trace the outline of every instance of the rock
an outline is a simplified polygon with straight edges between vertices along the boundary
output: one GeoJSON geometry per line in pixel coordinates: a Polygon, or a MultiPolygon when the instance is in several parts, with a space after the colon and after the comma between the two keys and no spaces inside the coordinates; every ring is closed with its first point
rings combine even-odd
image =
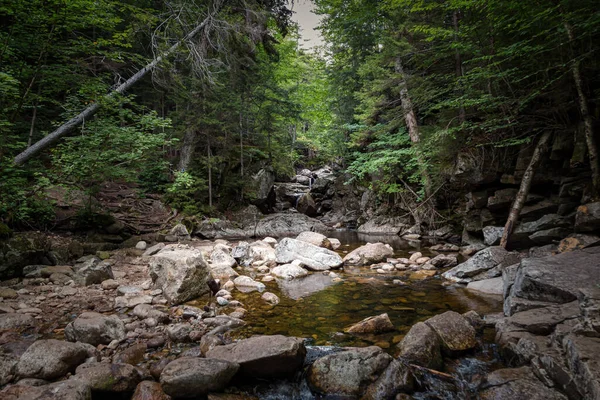
{"type": "Polygon", "coordinates": [[[591,232],[600,230],[600,202],[595,202],[579,206],[576,213],[575,220],[575,232],[591,232]]]}
{"type": "Polygon", "coordinates": [[[256,225],[253,224],[250,230],[251,234],[248,236],[269,236],[280,237],[297,235],[305,231],[322,232],[327,231],[327,227],[320,221],[300,213],[275,213],[260,219],[256,225]]]}
{"type": "Polygon", "coordinates": [[[240,372],[243,376],[261,379],[270,379],[288,377],[301,369],[307,352],[302,339],[277,335],[271,336],[256,336],[227,345],[215,347],[206,353],[206,357],[230,361],[240,365],[240,372]]]}
{"type": "Polygon", "coordinates": [[[88,363],[79,365],[76,370],[75,377],[90,386],[93,392],[115,392],[119,393],[126,392],[133,392],[142,380],[143,376],[139,369],[129,364],[88,363]]]}
{"type": "Polygon", "coordinates": [[[0,287],[0,298],[9,299],[15,299],[18,297],[18,293],[13,289],[4,287],[0,287]]]}
{"type": "Polygon", "coordinates": [[[222,339],[219,337],[215,335],[211,334],[206,334],[201,337],[200,344],[199,346],[202,354],[206,356],[207,353],[214,348],[218,346],[220,346],[224,344],[222,339]]]}
{"type": "Polygon", "coordinates": [[[163,290],[164,297],[173,305],[179,304],[199,297],[208,292],[207,282],[210,278],[209,268],[206,263],[200,251],[192,248],[175,246],[176,247],[167,246],[158,253],[151,257],[149,268],[151,277],[155,287],[163,290]]]}
{"type": "Polygon", "coordinates": [[[428,263],[432,265],[436,268],[447,268],[456,266],[458,263],[457,257],[455,255],[451,255],[439,254],[433,258],[428,261],[428,263]]]}
{"type": "Polygon", "coordinates": [[[42,268],[39,272],[41,276],[42,277],[47,278],[49,277],[55,273],[60,273],[68,276],[72,276],[74,271],[73,270],[70,266],[60,266],[56,265],[58,266],[46,266],[42,268]]]}
{"type": "Polygon", "coordinates": [[[237,265],[236,261],[231,255],[228,250],[226,246],[221,245],[217,245],[211,254],[209,267],[210,266],[211,273],[214,278],[226,280],[232,277],[236,277],[240,275],[232,268],[237,265]]]}
{"type": "Polygon", "coordinates": [[[128,295],[116,297],[115,300],[115,308],[133,308],[141,304],[152,304],[153,300],[152,296],[146,295],[128,294],[128,295]]]}
{"type": "Polygon", "coordinates": [[[406,219],[399,217],[377,216],[370,219],[366,222],[357,228],[358,233],[373,234],[383,234],[396,235],[410,227],[406,219]]]}
{"type": "Polygon", "coordinates": [[[160,381],[162,388],[166,394],[176,398],[195,398],[206,395],[210,392],[218,392],[223,390],[237,372],[239,368],[238,364],[232,362],[216,359],[189,357],[184,357],[173,361],[165,367],[160,376],[160,381]]]}
{"type": "Polygon", "coordinates": [[[0,386],[3,386],[9,383],[14,378],[16,370],[17,365],[19,360],[15,355],[11,354],[4,354],[0,353],[0,386]]]}
{"type": "Polygon", "coordinates": [[[336,282],[328,275],[316,273],[300,279],[286,280],[282,280],[278,281],[279,287],[284,295],[295,300],[305,297],[325,289],[330,286],[331,286],[336,282]]]}
{"type": "Polygon", "coordinates": [[[551,389],[547,387],[535,377],[529,367],[523,367],[514,369],[500,369],[490,373],[482,384],[478,394],[480,399],[485,400],[508,399],[549,400],[566,400],[567,398],[559,392],[551,389]]]}
{"type": "Polygon", "coordinates": [[[327,355],[316,360],[308,370],[307,380],[312,390],[318,393],[341,396],[352,396],[359,397],[368,385],[372,384],[388,366],[393,358],[376,346],[363,348],[351,348],[347,350],[327,355]]]}
{"type": "Polygon", "coordinates": [[[118,288],[119,287],[119,283],[115,280],[113,279],[109,279],[102,282],[101,283],[102,289],[105,290],[113,290],[118,288]]]}
{"type": "Polygon", "coordinates": [[[494,212],[501,211],[508,209],[511,205],[518,191],[517,189],[511,188],[506,189],[502,189],[495,192],[494,195],[488,198],[487,207],[490,211],[494,212]]]}
{"type": "Polygon", "coordinates": [[[76,283],[83,286],[88,286],[94,284],[98,284],[108,279],[114,279],[111,265],[113,264],[109,260],[101,261],[101,258],[94,257],[88,259],[82,263],[77,263],[73,268],[75,272],[73,278],[76,283]]]}
{"type": "Polygon", "coordinates": [[[331,249],[334,250],[336,250],[340,248],[341,247],[341,243],[338,239],[334,238],[328,238],[329,241],[331,245],[331,249]]]}
{"type": "Polygon", "coordinates": [[[405,337],[399,344],[400,350],[399,356],[406,359],[415,364],[429,368],[438,369],[442,366],[441,346],[441,342],[439,337],[431,327],[422,322],[418,322],[417,324],[413,325],[405,337]]]}
{"type": "Polygon", "coordinates": [[[271,273],[277,277],[288,280],[299,278],[303,277],[308,275],[308,271],[301,267],[297,265],[293,264],[285,264],[276,267],[272,269],[271,273]]]}
{"type": "Polygon", "coordinates": [[[453,311],[449,311],[435,316],[424,322],[435,331],[441,340],[442,349],[450,353],[450,354],[471,349],[477,346],[476,333],[474,329],[463,316],[453,311]]]}
{"type": "Polygon", "coordinates": [[[20,331],[36,327],[36,320],[31,316],[26,314],[10,313],[0,314],[0,330],[11,330],[20,331]]]}
{"type": "Polygon", "coordinates": [[[180,223],[176,225],[170,230],[169,235],[175,237],[174,241],[183,240],[190,240],[190,235],[185,225],[184,225],[180,223]]]}
{"type": "Polygon", "coordinates": [[[338,254],[330,250],[307,243],[299,240],[289,238],[285,238],[275,247],[277,262],[281,264],[286,264],[296,260],[300,261],[309,269],[320,271],[327,270],[341,266],[342,260],[338,254]]]}
{"type": "Polygon", "coordinates": [[[568,228],[554,228],[545,230],[538,231],[529,236],[530,240],[539,245],[550,244],[559,241],[571,232],[568,228]]]}
{"type": "Polygon", "coordinates": [[[118,364],[125,364],[136,365],[144,360],[144,356],[147,350],[148,346],[144,343],[136,343],[131,346],[120,352],[113,357],[113,363],[118,364]]]}
{"type": "Polygon", "coordinates": [[[296,209],[301,213],[306,215],[310,217],[314,217],[318,215],[318,209],[316,204],[310,193],[306,193],[301,195],[296,204],[296,209]]]}
{"type": "Polygon", "coordinates": [[[485,245],[490,246],[497,246],[500,242],[504,231],[504,227],[489,226],[485,226],[482,230],[483,232],[485,245]]]}
{"type": "Polygon", "coordinates": [[[504,278],[500,277],[495,278],[477,281],[468,283],[467,288],[468,289],[479,292],[487,294],[498,295],[503,295],[503,279],[504,278]]]}
{"type": "Polygon", "coordinates": [[[138,241],[136,245],[135,246],[136,249],[141,250],[143,251],[147,249],[147,243],[144,241],[138,241]]]}
{"type": "Polygon", "coordinates": [[[386,313],[373,317],[369,317],[343,330],[348,333],[374,333],[374,334],[392,331],[395,329],[387,313],[386,313]]]}
{"type": "Polygon", "coordinates": [[[154,255],[164,248],[165,246],[165,244],[163,243],[159,243],[146,249],[144,253],[143,254],[144,257],[148,257],[154,255]]]}
{"type": "Polygon", "coordinates": [[[368,387],[362,399],[367,400],[391,399],[401,393],[410,393],[414,392],[415,382],[410,366],[403,360],[399,359],[393,359],[377,380],[368,387]]]}
{"type": "Polygon", "coordinates": [[[239,276],[233,281],[237,289],[243,292],[253,291],[256,290],[260,292],[265,291],[266,287],[262,282],[258,282],[247,276],[239,276]]]}
{"type": "Polygon", "coordinates": [[[275,181],[275,173],[272,167],[267,167],[258,171],[252,178],[252,186],[255,190],[253,194],[253,199],[252,203],[260,208],[264,212],[270,210],[275,200],[275,194],[273,190],[273,186],[275,181]]]}
{"type": "Polygon", "coordinates": [[[171,397],[165,394],[162,389],[161,385],[157,382],[147,381],[141,381],[137,386],[131,400],[171,400],[171,397]]]}
{"type": "MultiPolygon", "coordinates": [[[[467,283],[477,279],[477,276],[489,270],[496,269],[495,276],[486,277],[491,278],[501,275],[502,269],[507,266],[517,263],[520,258],[518,253],[506,251],[503,247],[489,247],[479,252],[465,262],[460,264],[443,274],[444,278],[461,283],[467,283]]],[[[482,277],[481,279],[487,279],[482,277]]]]}
{"type": "Polygon", "coordinates": [[[387,244],[379,243],[370,244],[370,243],[356,249],[344,257],[343,261],[345,265],[358,266],[364,266],[385,261],[389,257],[393,257],[393,250],[391,246],[387,244]]]}
{"type": "Polygon", "coordinates": [[[49,380],[57,379],[72,371],[89,357],[90,349],[89,347],[80,343],[72,343],[51,339],[46,340],[39,340],[33,343],[25,352],[21,357],[17,366],[17,374],[22,378],[35,378],[49,380]]]}
{"type": "Polygon", "coordinates": [[[122,341],[126,337],[124,323],[115,315],[107,316],[94,312],[84,312],[77,318],[66,326],[65,331],[65,338],[70,341],[88,343],[95,346],[102,344],[108,344],[114,340],[122,341]]]}
{"type": "Polygon", "coordinates": [[[299,234],[296,238],[297,240],[309,243],[319,247],[327,248],[328,249],[332,249],[331,243],[328,238],[324,235],[320,233],[307,231],[308,232],[303,232],[299,234]]]}
{"type": "Polygon", "coordinates": [[[24,267],[30,265],[38,265],[46,263],[44,259],[50,250],[51,246],[47,233],[43,232],[27,232],[14,235],[0,245],[0,280],[6,280],[11,278],[20,276],[24,267]]]}
{"type": "Polygon", "coordinates": [[[166,330],[166,332],[171,341],[178,343],[183,342],[190,342],[189,334],[192,332],[193,328],[190,324],[186,323],[179,323],[177,324],[169,325],[166,330]]]}
{"type": "Polygon", "coordinates": [[[573,335],[568,335],[563,341],[563,346],[565,350],[567,364],[574,375],[574,380],[583,399],[596,399],[600,398],[600,370],[598,362],[598,355],[600,351],[600,338],[585,337],[573,335]]]}
{"type": "Polygon", "coordinates": [[[274,294],[270,292],[265,292],[261,297],[263,300],[270,304],[275,305],[279,304],[280,300],[279,297],[274,294]]]}
{"type": "Polygon", "coordinates": [[[445,244],[438,244],[430,247],[430,250],[438,252],[458,252],[460,249],[460,247],[456,245],[448,243],[443,243],[445,244]]]}
{"type": "Polygon", "coordinates": [[[560,241],[558,247],[558,251],[562,253],[565,252],[577,250],[582,249],[593,246],[600,243],[600,237],[596,236],[581,234],[572,234],[560,241]]]}
{"type": "Polygon", "coordinates": [[[6,387],[0,394],[0,398],[8,400],[27,400],[31,399],[42,400],[92,400],[91,388],[85,383],[75,379],[70,379],[35,387],[33,386],[27,386],[18,384],[6,387]]]}

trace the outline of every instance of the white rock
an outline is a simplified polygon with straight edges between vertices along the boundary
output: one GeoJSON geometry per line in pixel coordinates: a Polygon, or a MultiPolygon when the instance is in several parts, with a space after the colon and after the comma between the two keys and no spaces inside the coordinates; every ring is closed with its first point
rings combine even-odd
{"type": "Polygon", "coordinates": [[[277,277],[288,280],[306,276],[308,275],[308,271],[301,267],[293,264],[285,264],[276,267],[270,272],[277,277]]]}
{"type": "Polygon", "coordinates": [[[144,241],[140,241],[136,244],[135,248],[139,250],[146,250],[147,246],[147,243],[144,241]]]}

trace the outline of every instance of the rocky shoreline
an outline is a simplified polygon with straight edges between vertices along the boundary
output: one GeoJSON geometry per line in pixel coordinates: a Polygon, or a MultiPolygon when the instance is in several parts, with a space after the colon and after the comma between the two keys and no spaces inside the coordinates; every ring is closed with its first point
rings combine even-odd
{"type": "MultiPolygon", "coordinates": [[[[0,290],[0,381],[2,398],[87,399],[105,396],[139,399],[159,399],[200,397],[236,399],[255,398],[244,387],[255,382],[302,379],[305,395],[330,395],[364,399],[420,398],[435,386],[454,396],[478,396],[485,399],[519,398],[584,399],[600,398],[597,350],[600,346],[600,288],[600,248],[577,249],[563,244],[563,253],[540,258],[495,247],[485,248],[460,265],[457,245],[441,244],[430,247],[431,258],[415,250],[408,258],[396,258],[391,246],[381,243],[366,244],[340,257],[339,241],[314,232],[303,232],[295,238],[227,242],[192,240],[184,226],[178,225],[168,233],[173,244],[137,242],[134,248],[99,252],[78,258],[72,265],[31,265],[23,268],[23,277],[3,281],[0,290]],[[244,325],[249,311],[235,297],[237,292],[253,292],[267,304],[278,305],[279,297],[266,289],[273,280],[300,280],[308,274],[325,274],[339,280],[337,269],[363,268],[379,275],[393,275],[395,285],[443,276],[451,282],[469,283],[475,291],[503,294],[504,314],[481,316],[472,311],[461,315],[451,310],[415,324],[395,348],[387,351],[377,346],[322,350],[308,346],[304,339],[274,335],[235,340],[230,334],[244,325]],[[496,326],[496,341],[506,367],[471,381],[467,391],[457,375],[448,375],[449,362],[481,350],[484,327],[496,326]],[[220,288],[209,298],[209,279],[220,279],[220,288]],[[202,309],[185,303],[200,297],[208,304],[202,309]]],[[[349,334],[376,333],[395,329],[386,313],[345,328],[349,334]]]]}

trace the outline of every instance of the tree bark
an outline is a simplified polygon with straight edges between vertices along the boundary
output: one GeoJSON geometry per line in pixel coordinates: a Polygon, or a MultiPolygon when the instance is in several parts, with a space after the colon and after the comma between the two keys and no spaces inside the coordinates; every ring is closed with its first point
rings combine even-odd
{"type": "Polygon", "coordinates": [[[178,170],[181,172],[187,171],[189,165],[191,161],[194,150],[197,135],[195,129],[189,128],[186,132],[184,136],[183,141],[180,152],[180,157],[178,166],[178,170]]]}
{"type": "MultiPolygon", "coordinates": [[[[580,64],[580,60],[574,59],[571,69],[578,96],[580,112],[584,123],[584,130],[588,152],[590,167],[592,174],[592,182],[593,192],[592,197],[597,198],[600,194],[600,168],[598,156],[598,151],[594,133],[592,118],[588,106],[588,100],[584,90],[580,64]]],[[[564,24],[570,42],[573,43],[575,39],[573,28],[566,20],[564,24]]]]}
{"type": "MultiPolygon", "coordinates": [[[[95,114],[99,110],[101,106],[98,102],[96,102],[49,134],[19,154],[14,159],[15,165],[22,165],[41,151],[48,147],[68,133],[73,129],[95,114]]],[[[214,15],[210,15],[198,25],[182,39],[173,45],[167,50],[144,67],[110,93],[105,96],[107,99],[123,93],[140,80],[149,72],[155,68],[159,63],[180,47],[182,43],[198,34],[210,21],[214,15]]]]}
{"type": "MultiPolygon", "coordinates": [[[[461,55],[457,47],[455,50],[455,72],[457,79],[463,77],[463,67],[461,55]]],[[[459,22],[460,18],[460,10],[454,10],[453,13],[454,37],[455,43],[458,43],[459,22]]],[[[459,121],[462,125],[466,120],[466,114],[464,106],[461,104],[459,108],[459,121]]],[[[459,94],[462,94],[462,90],[459,90],[459,94]]]]}
{"type": "MultiPolygon", "coordinates": [[[[408,92],[406,77],[403,69],[401,57],[396,57],[395,70],[400,76],[400,90],[401,104],[405,121],[411,141],[416,146],[420,141],[419,127],[414,110],[411,99],[408,92]]],[[[416,148],[417,161],[419,165],[420,171],[424,184],[425,194],[429,197],[431,193],[431,189],[432,185],[430,176],[427,172],[427,167],[423,156],[420,149],[416,148]]]]}
{"type": "Polygon", "coordinates": [[[517,222],[530,190],[531,184],[537,168],[543,157],[547,151],[549,142],[552,135],[550,132],[545,132],[540,138],[527,168],[522,178],[520,187],[512,206],[509,216],[505,225],[500,244],[501,247],[506,248],[510,236],[517,222]]]}

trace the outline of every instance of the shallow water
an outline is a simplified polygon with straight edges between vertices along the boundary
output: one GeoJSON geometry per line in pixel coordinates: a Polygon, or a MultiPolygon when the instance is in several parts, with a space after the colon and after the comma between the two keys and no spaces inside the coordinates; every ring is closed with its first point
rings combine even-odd
{"type": "MultiPolygon", "coordinates": [[[[444,285],[444,280],[438,277],[420,281],[412,281],[404,271],[382,275],[366,267],[335,271],[342,280],[338,282],[323,273],[317,272],[304,279],[266,283],[267,290],[276,294],[282,300],[276,307],[265,303],[258,292],[236,293],[235,298],[243,303],[248,312],[245,318],[248,325],[233,335],[237,337],[247,337],[259,334],[278,334],[308,338],[316,345],[361,346],[376,344],[393,354],[395,346],[413,324],[449,310],[461,313],[471,310],[483,314],[500,311],[502,307],[501,297],[477,295],[459,285],[444,285]],[[387,312],[396,329],[388,333],[377,335],[352,335],[343,333],[344,328],[365,318],[387,312]],[[406,285],[393,284],[393,279],[401,279],[406,285]]],[[[408,257],[416,248],[396,236],[380,236],[358,235],[352,232],[340,232],[335,234],[343,244],[339,251],[341,255],[367,242],[390,241],[397,257],[408,257]]],[[[260,274],[254,279],[261,279],[260,274]]]]}

